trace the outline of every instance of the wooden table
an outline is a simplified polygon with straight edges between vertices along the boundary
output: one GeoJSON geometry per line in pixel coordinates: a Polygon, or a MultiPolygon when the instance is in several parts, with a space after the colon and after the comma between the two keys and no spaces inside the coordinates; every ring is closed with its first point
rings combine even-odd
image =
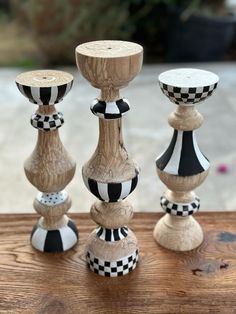
{"type": "Polygon", "coordinates": [[[80,231],[80,244],[67,253],[54,254],[38,252],[31,248],[29,241],[29,236],[33,224],[38,216],[32,214],[22,215],[4,214],[0,215],[0,313],[40,313],[44,314],[87,313],[189,313],[193,314],[218,313],[236,313],[236,213],[232,212],[219,213],[200,213],[195,216],[204,228],[205,234],[205,241],[199,248],[187,253],[178,253],[169,251],[157,245],[152,238],[153,227],[161,214],[145,213],[136,214],[131,225],[139,240],[140,248],[140,262],[136,270],[124,277],[112,278],[103,278],[89,271],[86,266],[84,254],[84,245],[88,235],[95,226],[87,214],[70,215],[76,221],[80,231]]]}

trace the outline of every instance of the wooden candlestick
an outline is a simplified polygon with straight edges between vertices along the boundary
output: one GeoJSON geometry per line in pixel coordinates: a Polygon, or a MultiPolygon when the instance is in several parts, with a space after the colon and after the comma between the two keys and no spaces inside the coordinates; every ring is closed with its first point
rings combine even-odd
{"type": "Polygon", "coordinates": [[[76,165],[63,146],[59,137],[58,129],[64,122],[62,113],[56,111],[54,105],[63,99],[70,90],[73,83],[73,76],[63,71],[42,70],[29,72],[23,73],[17,76],[16,81],[17,86],[20,92],[32,102],[39,106],[37,112],[31,116],[31,122],[32,126],[38,129],[38,140],[35,148],[32,154],[26,161],[24,165],[25,173],[28,179],[40,192],[34,200],[34,209],[42,216],[33,229],[31,236],[31,242],[34,248],[44,252],[59,252],[67,250],[74,246],[77,242],[78,238],[78,233],[75,224],[65,215],[71,206],[71,200],[67,193],[64,189],[74,176],[76,165]]]}
{"type": "Polygon", "coordinates": [[[133,43],[120,41],[97,41],[79,45],[76,49],[76,55],[77,65],[84,77],[96,88],[101,89],[101,94],[93,103],[91,107],[92,112],[99,117],[99,139],[96,151],[91,158],[83,167],[82,171],[84,182],[89,191],[102,201],[94,203],[91,209],[91,217],[99,226],[88,238],[86,249],[87,262],[90,269],[99,275],[113,277],[124,275],[135,269],[138,258],[138,251],[137,240],[133,232],[126,227],[133,215],[133,208],[128,202],[123,200],[135,189],[138,180],[139,168],[129,157],[123,143],[121,127],[121,118],[129,109],[129,104],[126,99],[120,97],[119,89],[123,88],[139,73],[142,64],[143,50],[141,46],[133,43]]]}
{"type": "Polygon", "coordinates": [[[176,111],[171,114],[168,121],[170,125],[174,128],[174,133],[170,144],[166,151],[158,157],[156,161],[157,173],[161,180],[168,188],[168,189],[161,198],[161,205],[166,214],[157,224],[154,230],[154,237],[157,242],[168,249],[180,251],[185,251],[193,249],[200,245],[203,240],[203,232],[199,224],[192,216],[200,208],[200,201],[193,191],[198,186],[203,182],[208,173],[210,165],[208,160],[201,152],[196,141],[194,130],[200,127],[203,121],[202,115],[194,108],[194,104],[204,100],[212,95],[217,86],[218,80],[218,76],[210,72],[196,69],[178,69],[164,72],[159,77],[159,81],[162,92],[173,102],[178,105],[176,111]]]}

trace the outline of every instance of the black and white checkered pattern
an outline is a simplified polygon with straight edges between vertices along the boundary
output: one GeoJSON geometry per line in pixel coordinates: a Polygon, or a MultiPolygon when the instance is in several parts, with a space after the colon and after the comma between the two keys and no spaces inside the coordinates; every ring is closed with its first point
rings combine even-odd
{"type": "Polygon", "coordinates": [[[87,178],[83,173],[83,179],[85,184],[89,191],[99,199],[102,201],[109,202],[116,202],[120,200],[125,199],[128,195],[132,193],[135,188],[136,188],[138,180],[138,170],[135,172],[137,173],[135,177],[130,180],[119,183],[102,183],[97,181],[93,179],[87,178]]]}
{"type": "Polygon", "coordinates": [[[49,115],[45,115],[37,113],[33,114],[31,117],[31,124],[33,127],[43,131],[51,131],[55,130],[59,128],[63,125],[64,121],[63,114],[59,112],[49,115]]]}
{"type": "Polygon", "coordinates": [[[29,101],[35,104],[40,105],[52,105],[57,103],[61,101],[71,89],[73,84],[73,79],[71,82],[59,86],[45,87],[32,87],[20,84],[17,81],[16,84],[19,90],[23,95],[29,99],[29,101]]]}
{"type": "Polygon", "coordinates": [[[200,206],[200,199],[197,197],[195,197],[195,200],[191,203],[184,203],[186,204],[180,203],[173,203],[168,200],[165,196],[162,196],[160,200],[160,204],[164,211],[172,215],[185,217],[191,215],[195,213],[199,210],[200,206]]]}
{"type": "Polygon", "coordinates": [[[101,226],[99,226],[96,231],[97,235],[97,237],[104,241],[113,242],[121,240],[128,236],[128,229],[127,227],[123,227],[116,229],[108,229],[101,226]]]}
{"type": "Polygon", "coordinates": [[[93,114],[99,117],[99,118],[110,119],[115,119],[120,118],[130,109],[128,100],[124,98],[123,98],[113,102],[107,102],[96,99],[93,102],[90,108],[93,114]]]}
{"type": "Polygon", "coordinates": [[[104,261],[94,256],[91,252],[87,252],[87,257],[86,255],[88,267],[95,273],[101,276],[114,277],[122,276],[127,274],[136,268],[136,267],[138,260],[138,251],[137,249],[134,253],[121,259],[117,261],[104,261]]]}
{"type": "Polygon", "coordinates": [[[35,225],[32,231],[31,236],[31,242],[33,247],[40,251],[45,252],[62,252],[68,250],[76,244],[78,240],[78,232],[77,228],[75,224],[72,220],[68,220],[67,225],[55,230],[48,230],[44,229],[38,224],[35,225]]]}
{"type": "Polygon", "coordinates": [[[159,81],[160,87],[162,91],[173,103],[184,106],[191,106],[194,104],[204,100],[210,96],[211,96],[213,92],[216,88],[217,87],[217,83],[208,86],[192,88],[180,87],[170,86],[159,81]]]}

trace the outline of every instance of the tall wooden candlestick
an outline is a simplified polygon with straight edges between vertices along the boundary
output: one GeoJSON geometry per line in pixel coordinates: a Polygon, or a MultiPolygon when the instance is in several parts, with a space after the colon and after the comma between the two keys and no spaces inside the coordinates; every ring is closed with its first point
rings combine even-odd
{"type": "Polygon", "coordinates": [[[194,104],[204,100],[210,96],[217,86],[218,76],[210,72],[196,69],[178,69],[164,72],[159,77],[159,81],[162,92],[173,102],[177,105],[176,111],[169,116],[169,123],[174,129],[174,133],[170,144],[166,151],[157,158],[156,163],[158,176],[168,189],[161,198],[161,205],[166,214],[157,224],[154,230],[154,237],[159,244],[169,249],[180,251],[184,251],[193,249],[200,245],[203,240],[203,232],[199,224],[192,216],[200,208],[200,201],[193,191],[198,186],[203,182],[208,173],[210,165],[208,160],[201,152],[197,143],[194,130],[200,127],[203,121],[202,115],[194,108],[194,104]]]}
{"type": "Polygon", "coordinates": [[[85,78],[96,88],[101,89],[101,94],[92,104],[91,109],[94,114],[99,117],[99,139],[96,151],[91,158],[84,166],[82,171],[85,184],[91,193],[101,200],[93,205],[91,209],[91,217],[99,226],[88,238],[86,251],[88,264],[91,270],[100,275],[114,277],[127,274],[135,268],[138,260],[138,247],[135,235],[127,226],[133,214],[132,206],[128,202],[123,200],[134,190],[137,184],[139,171],[137,166],[129,157],[123,143],[121,127],[121,118],[129,109],[129,104],[126,99],[120,97],[119,89],[123,88],[139,73],[142,63],[142,54],[143,50],[141,46],[130,42],[114,41],[97,41],[79,45],[76,49],[76,58],[78,67],[85,78]]]}
{"type": "Polygon", "coordinates": [[[31,118],[31,122],[32,126],[38,129],[38,140],[35,148],[32,154],[26,161],[24,165],[25,173],[28,179],[40,192],[34,200],[34,209],[42,216],[33,229],[31,236],[31,242],[34,248],[46,252],[61,252],[69,249],[77,243],[78,235],[77,229],[74,223],[65,214],[71,206],[71,200],[67,193],[64,189],[74,176],[76,165],[63,146],[59,137],[58,128],[62,126],[64,122],[62,113],[56,111],[54,105],[63,99],[70,90],[73,82],[73,77],[69,74],[65,72],[48,70],[41,70],[23,73],[17,76],[16,81],[17,86],[21,93],[31,101],[39,106],[37,111],[31,118]]]}

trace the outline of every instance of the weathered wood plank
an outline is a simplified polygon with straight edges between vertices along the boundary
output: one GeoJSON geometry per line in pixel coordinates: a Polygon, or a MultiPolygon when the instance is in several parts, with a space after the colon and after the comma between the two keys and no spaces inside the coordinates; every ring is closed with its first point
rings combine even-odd
{"type": "Polygon", "coordinates": [[[236,213],[231,212],[223,213],[200,213],[196,215],[205,232],[205,241],[199,248],[187,253],[172,252],[158,246],[152,237],[153,229],[161,214],[140,213],[135,215],[131,225],[138,237],[140,248],[140,263],[136,270],[132,272],[127,276],[114,278],[99,277],[87,269],[83,252],[85,242],[94,225],[88,214],[71,215],[79,226],[80,234],[79,244],[72,251],[57,254],[43,253],[38,252],[30,247],[29,236],[33,224],[36,220],[36,215],[0,215],[0,313],[83,313],[187,313],[236,313],[236,213]]]}

